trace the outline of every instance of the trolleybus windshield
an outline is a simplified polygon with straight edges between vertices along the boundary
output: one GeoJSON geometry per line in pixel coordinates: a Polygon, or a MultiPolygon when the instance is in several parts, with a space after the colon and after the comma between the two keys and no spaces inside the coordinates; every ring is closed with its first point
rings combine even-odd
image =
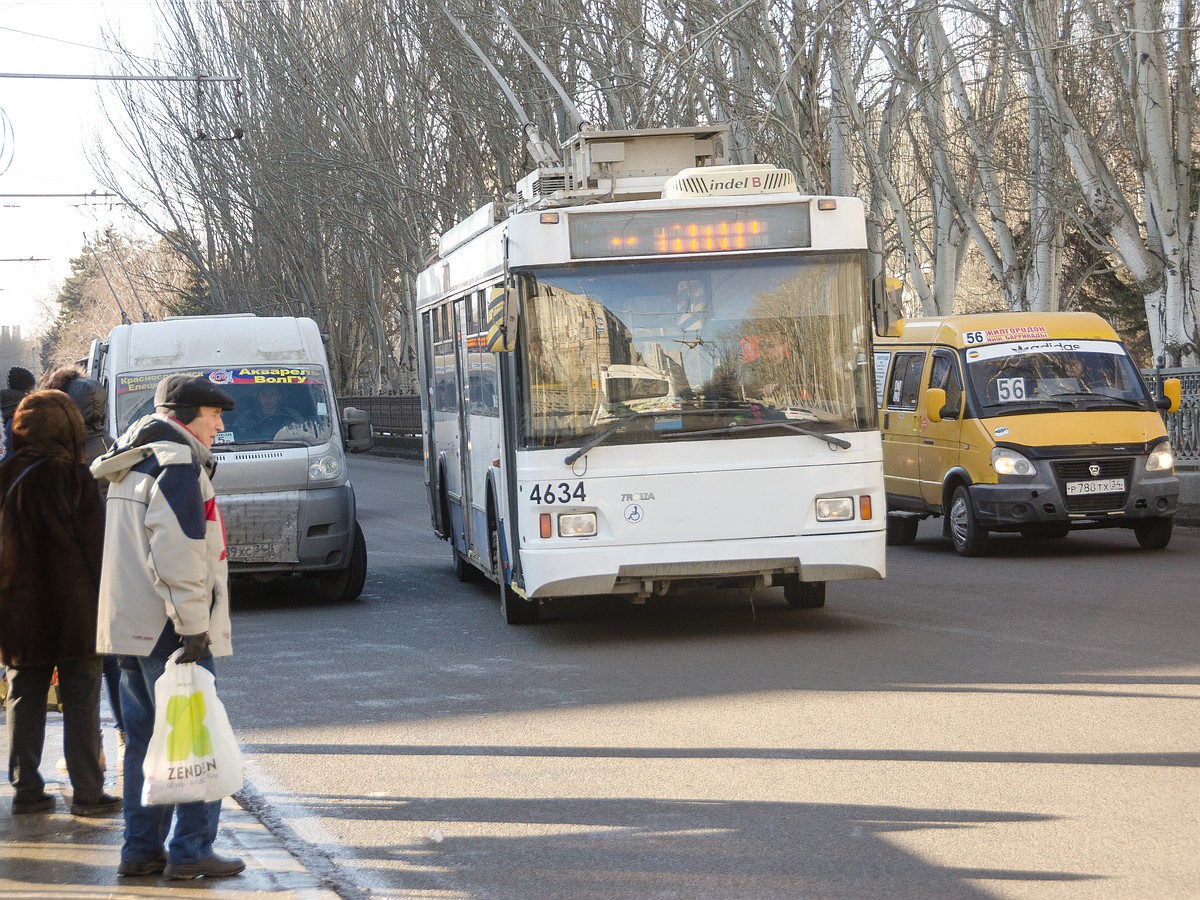
{"type": "Polygon", "coordinates": [[[876,428],[864,311],[865,271],[861,254],[802,255],[644,260],[619,264],[577,264],[520,272],[524,314],[524,439],[526,446],[576,446],[606,431],[605,443],[637,443],[692,436],[705,440],[790,434],[789,423],[820,434],[876,428]],[[779,429],[738,427],[778,422],[779,429]],[[613,429],[613,422],[626,419],[629,425],[613,429]]]}

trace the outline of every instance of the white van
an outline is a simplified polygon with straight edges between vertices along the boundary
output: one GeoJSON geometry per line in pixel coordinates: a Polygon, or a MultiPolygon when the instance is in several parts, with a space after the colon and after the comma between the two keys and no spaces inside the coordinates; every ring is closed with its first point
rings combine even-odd
{"type": "Polygon", "coordinates": [[[136,420],[154,411],[154,391],[161,378],[178,373],[205,376],[235,398],[236,408],[223,416],[226,430],[217,436],[212,449],[219,463],[214,482],[225,524],[231,574],[265,579],[292,574],[315,576],[324,594],[332,600],[351,600],[360,595],[365,579],[368,552],[357,520],[355,494],[348,477],[345,451],[362,452],[371,448],[371,429],[365,412],[347,408],[340,422],[322,338],[312,319],[235,314],[168,318],[162,321],[118,325],[104,341],[93,342],[88,361],[89,375],[106,386],[111,434],[118,437],[136,420]]]}

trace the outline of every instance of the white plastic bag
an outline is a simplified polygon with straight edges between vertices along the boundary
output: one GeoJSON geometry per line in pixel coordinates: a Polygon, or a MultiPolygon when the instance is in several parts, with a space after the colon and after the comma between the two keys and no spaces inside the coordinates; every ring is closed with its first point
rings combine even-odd
{"type": "Polygon", "coordinates": [[[155,722],[143,766],[142,805],[158,805],[219,800],[241,789],[243,785],[241,752],[223,706],[216,694],[214,676],[198,664],[178,664],[179,650],[168,660],[164,673],[155,684],[155,722]]]}

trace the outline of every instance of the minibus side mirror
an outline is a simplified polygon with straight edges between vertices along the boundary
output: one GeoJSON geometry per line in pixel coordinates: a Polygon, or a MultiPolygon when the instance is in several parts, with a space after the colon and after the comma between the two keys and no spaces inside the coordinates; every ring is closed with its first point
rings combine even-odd
{"type": "Polygon", "coordinates": [[[342,418],[346,433],[346,449],[352,453],[362,453],[370,450],[373,445],[373,435],[368,413],[363,410],[352,407],[347,407],[343,410],[342,418]]]}
{"type": "Polygon", "coordinates": [[[1177,378],[1164,379],[1161,385],[1162,396],[1156,399],[1156,407],[1170,413],[1174,413],[1178,411],[1181,405],[1181,381],[1177,378]]]}
{"type": "Polygon", "coordinates": [[[498,353],[511,352],[515,347],[517,324],[517,308],[515,292],[508,287],[497,287],[490,290],[487,311],[487,330],[486,347],[489,352],[498,353]]]}
{"type": "Polygon", "coordinates": [[[944,416],[946,403],[946,394],[944,389],[940,388],[929,388],[926,393],[926,414],[930,422],[936,423],[942,421],[944,416]]]}

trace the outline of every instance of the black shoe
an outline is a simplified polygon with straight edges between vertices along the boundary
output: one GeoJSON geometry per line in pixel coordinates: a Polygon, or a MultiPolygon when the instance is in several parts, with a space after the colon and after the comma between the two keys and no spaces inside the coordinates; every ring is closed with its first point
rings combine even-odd
{"type": "Polygon", "coordinates": [[[46,812],[54,809],[56,802],[54,796],[44,793],[29,800],[13,800],[11,812],[16,815],[46,812]]]}
{"type": "Polygon", "coordinates": [[[156,859],[137,861],[130,861],[122,860],[119,864],[117,871],[119,876],[133,877],[157,875],[163,873],[167,863],[165,856],[156,859]]]}
{"type": "Polygon", "coordinates": [[[121,798],[116,797],[102,793],[98,799],[89,803],[73,802],[70,809],[72,815],[80,817],[105,817],[121,812],[124,803],[121,798]]]}
{"type": "Polygon", "coordinates": [[[238,875],[246,868],[243,860],[234,857],[226,858],[213,853],[206,858],[193,863],[177,864],[168,863],[165,867],[164,876],[167,880],[187,880],[199,877],[226,877],[238,875]]]}

